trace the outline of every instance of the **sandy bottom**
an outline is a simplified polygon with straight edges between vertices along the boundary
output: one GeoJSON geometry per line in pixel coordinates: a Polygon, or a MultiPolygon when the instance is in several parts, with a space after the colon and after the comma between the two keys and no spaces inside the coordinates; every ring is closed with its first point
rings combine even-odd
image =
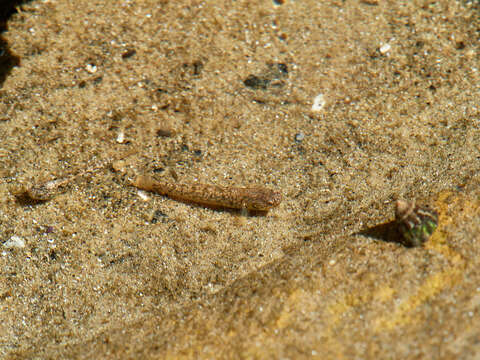
{"type": "Polygon", "coordinates": [[[21,63],[9,72],[0,88],[0,357],[6,359],[249,358],[253,359],[442,358],[474,359],[480,352],[480,206],[479,3],[468,1],[212,1],[85,1],[53,0],[25,2],[8,20],[8,29],[1,34],[21,63]],[[132,177],[145,172],[165,182],[264,187],[282,192],[283,203],[265,214],[210,208],[140,191],[131,185],[132,177]],[[439,213],[438,228],[422,247],[407,248],[382,229],[393,227],[395,200],[406,199],[430,205],[439,213]],[[42,184],[52,188],[47,201],[31,202],[14,195],[42,184]],[[51,181],[67,178],[57,189],[51,181]]]}

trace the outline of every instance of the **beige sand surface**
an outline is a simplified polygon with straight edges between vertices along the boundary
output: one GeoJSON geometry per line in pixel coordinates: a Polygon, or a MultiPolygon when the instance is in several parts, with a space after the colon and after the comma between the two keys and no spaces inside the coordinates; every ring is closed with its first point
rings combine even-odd
{"type": "Polygon", "coordinates": [[[230,358],[271,359],[474,358],[480,354],[480,160],[480,5],[473,1],[292,1],[192,1],[144,0],[105,1],[36,0],[22,5],[2,35],[22,63],[8,74],[0,90],[0,357],[7,359],[51,359],[230,358]],[[264,217],[206,208],[140,192],[128,183],[133,173],[149,172],[164,180],[242,186],[259,185],[283,191],[284,201],[264,217]],[[399,198],[414,199],[433,205],[440,214],[439,228],[423,248],[407,248],[387,237],[371,236],[371,229],[392,221],[394,201],[399,198]],[[51,200],[37,205],[20,202],[12,195],[17,189],[79,172],[99,162],[117,158],[133,150],[137,152],[88,177],[77,179],[51,200]],[[317,95],[323,94],[324,106],[312,106],[317,95]]]}

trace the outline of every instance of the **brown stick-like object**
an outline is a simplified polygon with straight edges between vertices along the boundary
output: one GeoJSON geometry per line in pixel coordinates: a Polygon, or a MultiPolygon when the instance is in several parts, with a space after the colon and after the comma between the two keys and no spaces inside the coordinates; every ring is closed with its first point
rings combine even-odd
{"type": "Polygon", "coordinates": [[[184,184],[180,183],[166,183],[158,181],[149,176],[143,175],[137,177],[133,182],[134,186],[140,189],[164,195],[176,200],[196,203],[213,207],[244,209],[256,211],[267,211],[279,205],[282,199],[281,192],[261,187],[227,187],[197,183],[184,184]]]}

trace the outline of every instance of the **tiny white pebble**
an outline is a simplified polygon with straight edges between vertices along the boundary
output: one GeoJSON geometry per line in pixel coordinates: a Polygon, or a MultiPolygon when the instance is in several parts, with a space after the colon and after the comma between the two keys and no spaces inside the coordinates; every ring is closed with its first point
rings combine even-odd
{"type": "Polygon", "coordinates": [[[391,50],[391,45],[387,43],[385,44],[383,44],[379,49],[380,53],[384,55],[391,50]]]}
{"type": "Polygon", "coordinates": [[[335,259],[331,259],[329,262],[329,266],[330,265],[332,266],[336,264],[336,260],[335,259]]]}
{"type": "Polygon", "coordinates": [[[89,73],[93,74],[96,73],[97,69],[96,65],[92,64],[88,64],[86,65],[86,69],[89,73]]]}
{"type": "Polygon", "coordinates": [[[125,136],[123,128],[122,130],[120,130],[117,136],[116,141],[117,143],[121,143],[120,144],[125,142],[125,136]]]}
{"type": "Polygon", "coordinates": [[[3,244],[3,246],[10,249],[11,248],[16,248],[20,249],[25,247],[25,241],[20,237],[16,235],[13,235],[10,239],[3,244]]]}
{"type": "Polygon", "coordinates": [[[314,99],[312,107],[312,111],[321,111],[324,107],[326,103],[326,101],[324,95],[321,93],[314,98],[314,99]]]}
{"type": "Polygon", "coordinates": [[[142,190],[138,190],[137,195],[138,193],[138,195],[142,200],[147,201],[149,200],[149,197],[146,192],[142,190]]]}

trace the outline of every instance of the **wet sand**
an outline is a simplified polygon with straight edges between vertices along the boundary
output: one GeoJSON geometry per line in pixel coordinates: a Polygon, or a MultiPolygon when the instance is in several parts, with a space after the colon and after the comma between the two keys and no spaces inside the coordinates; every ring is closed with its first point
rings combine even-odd
{"type": "Polygon", "coordinates": [[[2,35],[22,64],[11,69],[0,90],[0,356],[6,359],[270,358],[475,358],[478,353],[480,297],[479,245],[480,168],[478,3],[447,1],[409,3],[389,1],[271,1],[126,1],[116,3],[56,0],[27,2],[8,21],[8,29],[2,35]],[[131,185],[133,175],[147,173],[163,181],[236,186],[261,186],[282,192],[282,203],[265,214],[210,208],[140,191],[131,185]],[[431,205],[439,212],[438,228],[423,247],[406,248],[393,237],[372,230],[393,225],[395,200],[408,199],[431,205]],[[32,203],[18,201],[14,191],[79,173],[101,162],[106,168],[70,181],[47,201],[32,203]]]}

